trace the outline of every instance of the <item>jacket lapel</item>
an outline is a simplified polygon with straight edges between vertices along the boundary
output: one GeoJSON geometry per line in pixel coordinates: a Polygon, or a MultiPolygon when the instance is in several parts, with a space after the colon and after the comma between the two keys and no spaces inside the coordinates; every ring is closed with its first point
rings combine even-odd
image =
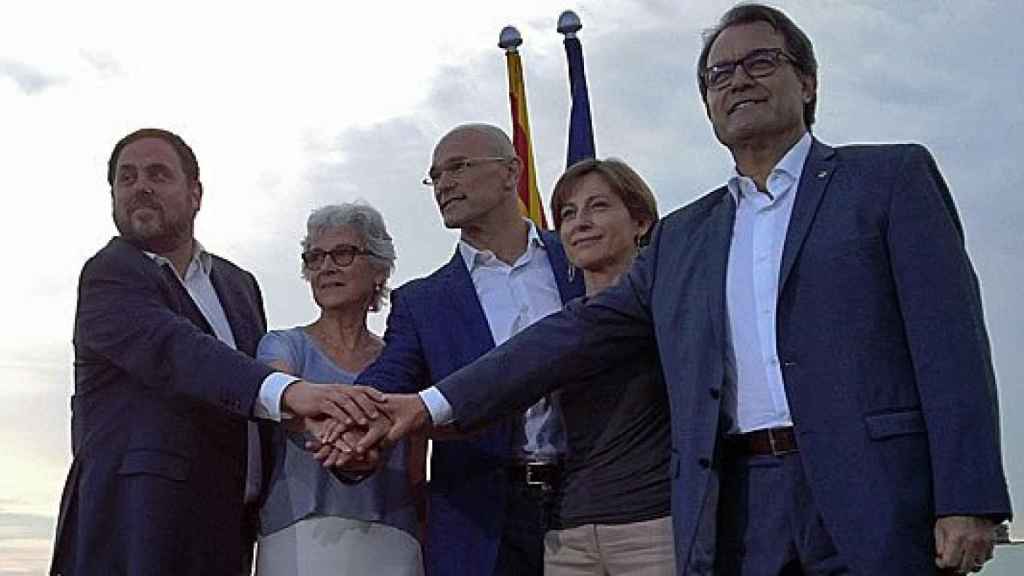
{"type": "Polygon", "coordinates": [[[815,216],[835,168],[834,149],[813,139],[811,149],[805,164],[794,201],[794,205],[786,236],[781,264],[778,293],[781,294],[815,216]]]}
{"type": "Polygon", "coordinates": [[[236,279],[224,274],[215,257],[212,261],[210,277],[212,284],[223,309],[236,344],[237,349],[253,355],[261,334],[254,333],[253,328],[255,324],[254,311],[249,307],[244,305],[250,301],[236,279]]]}
{"type": "Polygon", "coordinates": [[[458,321],[455,324],[464,335],[464,340],[472,351],[471,360],[495,347],[494,339],[468,270],[458,249],[456,249],[454,256],[444,268],[441,286],[442,291],[438,296],[438,300],[446,307],[450,316],[458,321]]]}
{"type": "Polygon", "coordinates": [[[718,204],[713,210],[705,236],[703,252],[706,256],[706,268],[708,303],[715,340],[724,347],[727,341],[727,333],[725,329],[726,310],[725,303],[727,265],[735,218],[735,203],[727,189],[723,188],[723,194],[718,204]]]}

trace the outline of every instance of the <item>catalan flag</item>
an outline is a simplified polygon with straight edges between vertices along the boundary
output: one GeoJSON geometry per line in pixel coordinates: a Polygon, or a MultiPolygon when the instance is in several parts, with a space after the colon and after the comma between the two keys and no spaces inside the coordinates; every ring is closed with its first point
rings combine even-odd
{"type": "Polygon", "coordinates": [[[506,54],[512,122],[512,139],[517,154],[523,163],[523,167],[519,176],[518,190],[521,212],[534,222],[539,229],[546,229],[547,225],[536,177],[536,166],[533,155],[521,59],[517,48],[522,42],[521,37],[516,29],[510,26],[502,30],[499,46],[506,50],[506,54]]]}

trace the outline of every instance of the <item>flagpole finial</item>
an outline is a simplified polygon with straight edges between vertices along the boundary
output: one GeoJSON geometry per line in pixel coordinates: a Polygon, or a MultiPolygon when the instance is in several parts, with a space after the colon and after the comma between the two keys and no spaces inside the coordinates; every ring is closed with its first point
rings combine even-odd
{"type": "Polygon", "coordinates": [[[573,10],[566,10],[559,16],[557,27],[557,31],[562,34],[567,38],[573,38],[578,31],[582,28],[582,25],[578,15],[573,10]]]}
{"type": "Polygon", "coordinates": [[[521,45],[523,41],[520,32],[513,26],[506,26],[501,31],[498,46],[508,52],[516,52],[519,45],[521,45]]]}

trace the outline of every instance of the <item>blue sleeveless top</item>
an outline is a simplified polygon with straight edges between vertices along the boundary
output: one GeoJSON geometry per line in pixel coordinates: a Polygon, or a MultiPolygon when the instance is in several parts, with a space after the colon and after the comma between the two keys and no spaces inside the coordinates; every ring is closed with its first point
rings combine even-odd
{"type": "MultiPolygon", "coordinates": [[[[417,530],[416,512],[407,470],[407,443],[403,441],[395,445],[385,457],[386,461],[375,473],[357,484],[345,485],[327,471],[304,449],[305,439],[303,435],[288,432],[276,426],[272,441],[272,470],[268,487],[264,489],[265,498],[260,511],[260,532],[265,535],[282,529],[297,521],[312,515],[334,516],[386,524],[403,530],[415,537],[417,530]]],[[[294,370],[294,375],[313,382],[352,384],[358,374],[345,371],[336,366],[301,327],[287,330],[268,332],[258,346],[257,357],[261,362],[282,361],[294,370]]]]}

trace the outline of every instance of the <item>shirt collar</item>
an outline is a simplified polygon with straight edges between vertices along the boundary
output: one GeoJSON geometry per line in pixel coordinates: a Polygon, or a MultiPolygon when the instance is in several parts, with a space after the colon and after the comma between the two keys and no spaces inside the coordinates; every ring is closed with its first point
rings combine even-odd
{"type": "MultiPolygon", "coordinates": [[[[193,255],[186,269],[186,279],[194,268],[208,276],[211,272],[213,263],[211,254],[207,252],[201,243],[197,240],[193,240],[193,255]]],[[[144,251],[144,254],[159,265],[168,265],[177,274],[172,262],[168,258],[152,252],[144,251]]]]}
{"type": "MultiPolygon", "coordinates": [[[[798,182],[801,176],[804,165],[809,154],[813,138],[810,133],[805,131],[803,136],[786,153],[775,166],[769,176],[769,181],[774,174],[782,175],[791,182],[798,182]]],[[[739,173],[734,166],[733,174],[727,184],[729,192],[737,206],[744,187],[741,186],[741,180],[747,178],[739,173]]]]}
{"type": "MultiPolygon", "coordinates": [[[[494,258],[494,254],[489,250],[479,250],[460,238],[458,246],[459,252],[468,270],[471,272],[477,267],[494,258]]],[[[528,225],[528,240],[526,253],[524,255],[529,259],[537,248],[545,248],[545,245],[533,220],[523,219],[528,225]]]]}

